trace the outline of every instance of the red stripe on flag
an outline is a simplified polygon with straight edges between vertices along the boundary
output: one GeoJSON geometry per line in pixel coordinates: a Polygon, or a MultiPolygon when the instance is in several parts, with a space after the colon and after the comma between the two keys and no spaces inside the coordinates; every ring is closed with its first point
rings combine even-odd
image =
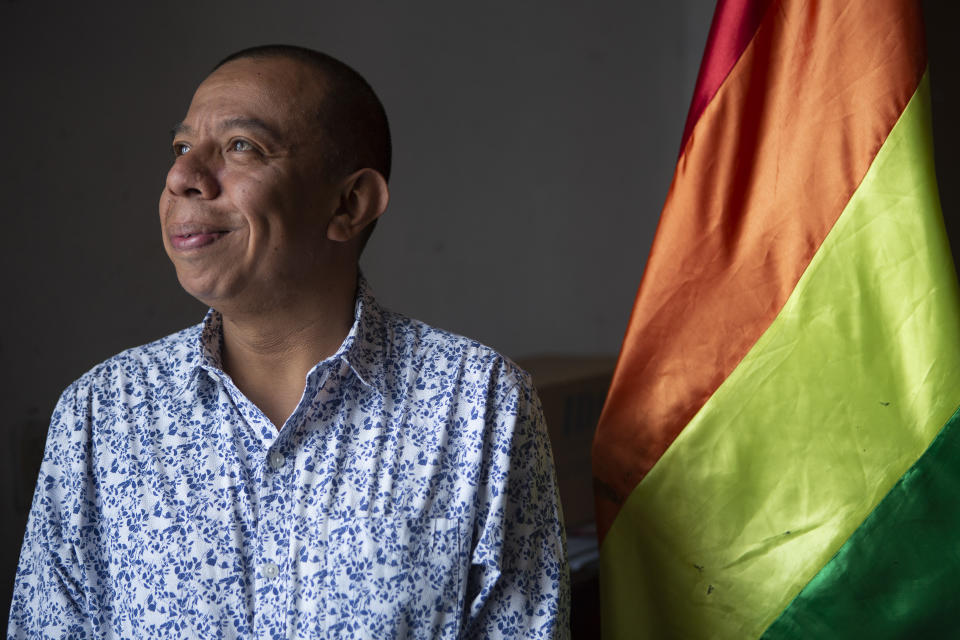
{"type": "Polygon", "coordinates": [[[680,149],[681,155],[692,130],[700,116],[752,39],[773,0],[719,0],[711,26],[683,134],[680,149]]]}

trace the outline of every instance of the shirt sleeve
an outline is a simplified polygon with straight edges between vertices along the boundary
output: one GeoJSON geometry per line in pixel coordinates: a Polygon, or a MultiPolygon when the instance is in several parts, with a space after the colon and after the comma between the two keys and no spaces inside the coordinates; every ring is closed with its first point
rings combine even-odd
{"type": "Polygon", "coordinates": [[[76,473],[85,466],[87,448],[75,434],[83,429],[84,411],[78,411],[76,387],[71,387],[61,396],[52,418],[40,472],[32,503],[16,575],[7,633],[8,639],[67,638],[92,637],[91,619],[86,612],[86,589],[83,569],[70,535],[82,510],[81,498],[85,475],[76,473]]]}
{"type": "Polygon", "coordinates": [[[539,399],[527,375],[521,372],[521,381],[509,389],[487,416],[488,439],[479,494],[484,503],[480,505],[467,587],[466,617],[463,636],[467,638],[569,638],[570,591],[565,538],[550,445],[539,399]]]}

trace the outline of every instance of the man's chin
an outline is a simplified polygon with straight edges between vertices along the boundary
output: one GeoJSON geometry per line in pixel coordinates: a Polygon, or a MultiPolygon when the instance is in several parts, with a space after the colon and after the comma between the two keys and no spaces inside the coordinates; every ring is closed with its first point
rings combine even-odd
{"type": "Polygon", "coordinates": [[[178,269],[178,279],[181,286],[185,292],[206,306],[217,308],[219,304],[229,297],[221,279],[206,277],[201,277],[191,276],[183,274],[178,269]]]}

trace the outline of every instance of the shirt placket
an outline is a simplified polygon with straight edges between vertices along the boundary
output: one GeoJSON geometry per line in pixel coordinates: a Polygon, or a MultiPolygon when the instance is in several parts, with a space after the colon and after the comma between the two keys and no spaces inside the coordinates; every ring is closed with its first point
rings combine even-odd
{"type": "Polygon", "coordinates": [[[286,608],[289,597],[290,572],[288,552],[289,546],[289,498],[287,488],[292,465],[286,450],[286,438],[277,437],[266,451],[259,470],[260,484],[260,511],[257,523],[257,543],[254,572],[255,612],[255,626],[258,638],[286,638],[286,608]]]}
{"type": "Polygon", "coordinates": [[[255,627],[259,638],[283,638],[288,636],[290,620],[288,614],[289,603],[294,601],[296,594],[290,592],[294,588],[295,559],[291,551],[291,529],[293,522],[293,489],[299,428],[308,413],[318,389],[327,381],[329,371],[324,368],[310,372],[304,395],[291,417],[274,440],[266,443],[265,455],[260,465],[260,510],[257,526],[256,568],[254,574],[255,608],[255,627]]]}
{"type": "Polygon", "coordinates": [[[287,638],[286,611],[289,586],[287,575],[288,506],[287,486],[292,465],[285,454],[287,450],[285,433],[277,434],[275,428],[259,410],[237,388],[230,379],[218,371],[213,372],[220,380],[231,399],[236,412],[231,420],[237,427],[246,428],[253,439],[248,441],[245,463],[251,473],[255,487],[256,499],[250,524],[255,533],[250,547],[243,552],[249,559],[247,578],[252,587],[253,627],[257,638],[287,638]],[[260,443],[255,442],[259,433],[260,443]]]}

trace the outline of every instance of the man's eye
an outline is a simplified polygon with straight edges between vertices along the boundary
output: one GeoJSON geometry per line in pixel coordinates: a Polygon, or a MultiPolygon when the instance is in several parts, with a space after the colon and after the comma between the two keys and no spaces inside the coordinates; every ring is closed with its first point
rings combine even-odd
{"type": "Polygon", "coordinates": [[[240,152],[253,151],[254,149],[253,145],[247,141],[242,139],[238,139],[231,142],[229,147],[231,151],[236,151],[240,152]]]}
{"type": "Polygon", "coordinates": [[[174,156],[177,157],[181,156],[188,152],[190,149],[189,145],[185,143],[174,143],[172,148],[174,156]]]}

